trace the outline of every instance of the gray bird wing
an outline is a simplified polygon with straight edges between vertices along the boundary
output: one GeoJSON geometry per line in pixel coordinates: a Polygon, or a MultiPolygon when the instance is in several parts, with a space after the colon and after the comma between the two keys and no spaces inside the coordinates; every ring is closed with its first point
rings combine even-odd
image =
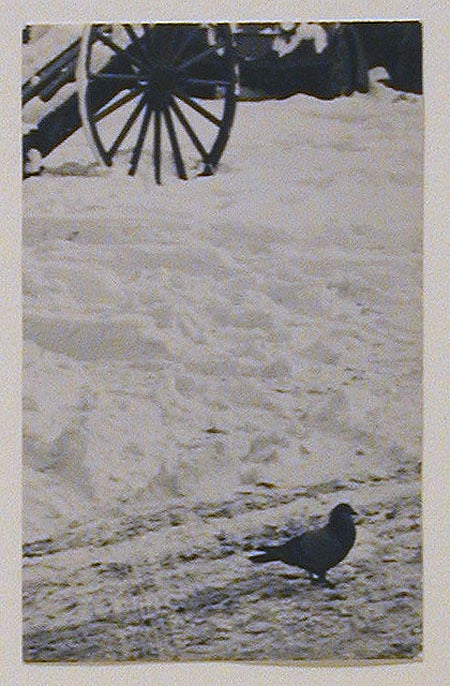
{"type": "Polygon", "coordinates": [[[289,564],[298,566],[312,572],[318,573],[326,571],[340,562],[345,556],[348,551],[337,538],[331,535],[325,527],[317,531],[307,532],[301,536],[290,540],[283,545],[282,555],[282,559],[289,564]]]}

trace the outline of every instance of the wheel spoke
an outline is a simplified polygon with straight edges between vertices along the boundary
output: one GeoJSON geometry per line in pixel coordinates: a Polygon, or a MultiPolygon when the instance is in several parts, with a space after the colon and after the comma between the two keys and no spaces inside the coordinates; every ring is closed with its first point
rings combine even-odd
{"type": "Polygon", "coordinates": [[[164,51],[160,50],[160,54],[166,64],[174,66],[175,62],[175,56],[178,54],[180,42],[182,35],[183,25],[177,24],[170,24],[165,27],[165,34],[163,34],[164,40],[164,51]]]}
{"type": "Polygon", "coordinates": [[[195,147],[200,154],[204,162],[208,162],[209,156],[206,150],[190,125],[190,124],[174,99],[172,98],[171,102],[171,106],[174,112],[181,124],[183,126],[195,147]]]}
{"type": "Polygon", "coordinates": [[[161,183],[161,115],[160,110],[155,111],[154,133],[153,160],[155,179],[156,182],[159,186],[161,183]]]}
{"type": "Polygon", "coordinates": [[[147,44],[152,52],[155,56],[161,57],[161,24],[155,24],[152,29],[147,23],[144,28],[145,35],[147,39],[147,44]]]}
{"type": "Polygon", "coordinates": [[[144,95],[136,106],[109,150],[107,154],[110,165],[113,157],[126,137],[138,117],[144,106],[146,101],[144,95]]]}
{"type": "Polygon", "coordinates": [[[144,34],[140,36],[137,34],[135,28],[130,24],[122,24],[123,27],[132,42],[133,47],[135,46],[141,60],[144,66],[148,64],[148,61],[151,57],[147,48],[147,41],[148,35],[146,30],[147,24],[141,24],[141,26],[144,30],[144,34]]]}
{"type": "Polygon", "coordinates": [[[187,176],[185,166],[181,154],[180,148],[171,116],[169,109],[165,106],[163,111],[170,140],[175,160],[178,175],[180,179],[187,180],[187,176]]]}
{"type": "Polygon", "coordinates": [[[150,42],[150,47],[159,64],[168,64],[167,55],[169,46],[173,40],[173,31],[174,25],[160,24],[159,23],[154,26],[152,30],[148,32],[148,39],[150,42]],[[171,35],[169,40],[169,34],[171,35]]]}
{"type": "Polygon", "coordinates": [[[133,152],[128,173],[131,177],[135,174],[139,161],[141,155],[151,116],[152,110],[146,100],[146,107],[142,124],[139,133],[137,142],[133,152]]]}
{"type": "Polygon", "coordinates": [[[141,43],[141,40],[131,25],[132,24],[121,24],[127,33],[129,38],[131,39],[131,45],[136,48],[136,50],[139,54],[139,58],[137,57],[141,63],[141,64],[145,65],[148,59],[148,56],[141,43]]]}
{"type": "Polygon", "coordinates": [[[213,79],[203,79],[199,78],[189,77],[184,80],[188,85],[199,86],[205,85],[212,86],[221,86],[225,88],[232,86],[232,82],[228,81],[213,79]]]}
{"type": "Polygon", "coordinates": [[[114,52],[121,56],[125,57],[126,60],[132,64],[142,69],[143,61],[132,55],[118,45],[112,40],[102,33],[97,30],[95,33],[97,37],[104,45],[108,47],[114,52]]]}
{"type": "Polygon", "coordinates": [[[217,126],[220,127],[222,122],[221,120],[198,103],[188,96],[180,93],[175,93],[176,96],[183,102],[189,106],[217,126]]]}
{"type": "Polygon", "coordinates": [[[197,27],[186,27],[187,34],[184,39],[180,44],[177,51],[175,53],[172,58],[172,64],[177,65],[179,60],[187,48],[194,38],[198,35],[200,27],[196,26],[197,27]]]}
{"type": "Polygon", "coordinates": [[[141,81],[141,77],[137,74],[127,74],[103,72],[100,72],[91,76],[91,81],[102,80],[114,80],[133,85],[135,85],[141,81]]]}
{"type": "Polygon", "coordinates": [[[148,24],[143,24],[145,40],[144,45],[145,49],[149,58],[154,60],[158,65],[160,61],[158,55],[155,44],[154,27],[152,31],[152,27],[148,24]]]}
{"type": "Polygon", "coordinates": [[[186,69],[195,64],[205,59],[209,56],[217,52],[217,50],[225,46],[221,44],[219,45],[215,45],[209,47],[197,55],[179,64],[178,67],[180,69],[186,69]]]}
{"type": "Polygon", "coordinates": [[[118,109],[123,105],[129,102],[142,92],[142,89],[133,89],[117,100],[111,104],[105,107],[99,111],[94,115],[94,121],[98,122],[102,120],[102,119],[118,109]]]}
{"type": "Polygon", "coordinates": [[[178,49],[179,38],[180,32],[180,26],[175,24],[176,25],[171,26],[171,35],[170,46],[167,42],[166,59],[169,64],[173,64],[174,55],[174,51],[178,49]]]}

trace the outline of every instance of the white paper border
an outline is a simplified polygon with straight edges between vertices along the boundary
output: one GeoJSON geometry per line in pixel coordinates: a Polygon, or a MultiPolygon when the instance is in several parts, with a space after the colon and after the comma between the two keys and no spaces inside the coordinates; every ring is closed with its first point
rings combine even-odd
{"type": "Polygon", "coordinates": [[[0,683],[6,686],[119,685],[126,684],[218,686],[231,683],[235,686],[347,685],[409,686],[447,683],[450,660],[448,628],[450,515],[448,437],[450,400],[449,351],[450,196],[449,185],[449,46],[450,6],[447,0],[356,2],[352,0],[321,2],[233,2],[227,0],[187,2],[102,0],[69,2],[32,0],[15,4],[0,0],[3,31],[0,52],[1,189],[0,256],[0,378],[3,410],[0,425],[0,458],[4,473],[0,490],[0,683]],[[270,666],[230,663],[162,663],[98,665],[24,665],[21,660],[21,555],[20,496],[21,317],[21,155],[20,90],[21,28],[26,23],[90,23],[94,21],[157,20],[285,20],[420,19],[424,25],[424,79],[426,152],[424,270],[425,330],[425,408],[423,496],[425,560],[424,661],[366,666],[270,666]]]}

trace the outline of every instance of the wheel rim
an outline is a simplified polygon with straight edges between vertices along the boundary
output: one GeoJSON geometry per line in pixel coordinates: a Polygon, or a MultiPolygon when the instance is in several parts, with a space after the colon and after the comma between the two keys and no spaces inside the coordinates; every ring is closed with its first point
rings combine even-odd
{"type": "Polygon", "coordinates": [[[236,64],[229,26],[224,24],[210,25],[191,24],[94,25],[85,32],[82,42],[78,70],[80,109],[86,132],[100,160],[107,166],[118,163],[125,164],[130,175],[134,175],[140,166],[151,165],[156,183],[160,183],[164,172],[174,172],[180,179],[213,173],[225,148],[233,121],[236,99],[236,64]]]}

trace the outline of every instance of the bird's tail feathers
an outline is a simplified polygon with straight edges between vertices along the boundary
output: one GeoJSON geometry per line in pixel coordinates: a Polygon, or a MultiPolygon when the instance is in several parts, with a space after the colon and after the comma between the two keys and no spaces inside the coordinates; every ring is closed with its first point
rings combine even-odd
{"type": "Polygon", "coordinates": [[[272,561],[279,559],[278,546],[265,546],[260,549],[264,552],[259,552],[254,554],[249,557],[250,561],[257,563],[262,563],[272,561]]]}

